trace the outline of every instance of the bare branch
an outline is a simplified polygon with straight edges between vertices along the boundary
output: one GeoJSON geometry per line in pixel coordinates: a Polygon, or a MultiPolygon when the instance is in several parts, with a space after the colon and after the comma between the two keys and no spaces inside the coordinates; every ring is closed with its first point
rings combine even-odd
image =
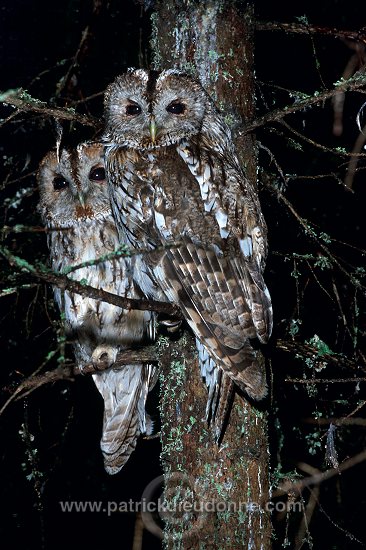
{"type": "Polygon", "coordinates": [[[36,266],[32,265],[24,259],[14,255],[10,251],[4,247],[0,247],[0,253],[8,260],[9,264],[15,267],[21,271],[25,271],[35,277],[70,292],[112,304],[118,307],[129,310],[132,309],[153,311],[176,317],[181,319],[181,314],[179,308],[173,304],[148,300],[140,300],[118,296],[114,294],[71,279],[64,275],[55,272],[42,265],[36,266]]]}
{"type": "Polygon", "coordinates": [[[19,88],[19,89],[8,90],[7,92],[0,93],[0,102],[6,105],[10,105],[17,108],[19,111],[40,113],[45,116],[50,116],[58,119],[74,121],[78,122],[83,125],[91,126],[97,129],[101,127],[102,123],[99,119],[92,117],[76,113],[74,109],[70,108],[63,108],[51,106],[45,102],[39,100],[32,97],[23,89],[19,88]]]}
{"type": "MultiPolygon", "coordinates": [[[[341,426],[345,425],[350,426],[366,426],[366,419],[359,417],[350,417],[350,414],[345,417],[341,417],[319,418],[307,418],[303,421],[308,424],[313,424],[317,426],[329,426],[331,423],[337,426],[341,426]]],[[[366,402],[364,400],[361,404],[361,406],[364,406],[366,402]]]]}
{"type": "Polygon", "coordinates": [[[92,11],[89,22],[82,32],[80,42],[76,52],[71,60],[71,63],[64,77],[60,81],[57,87],[56,96],[60,96],[65,89],[69,88],[74,88],[75,86],[72,82],[73,75],[77,74],[90,49],[90,43],[93,39],[93,29],[97,22],[103,7],[103,3],[102,0],[93,0],[93,4],[92,11]]]}
{"type": "MultiPolygon", "coordinates": [[[[357,164],[358,158],[366,156],[366,154],[362,153],[361,152],[362,147],[356,148],[351,152],[344,151],[339,148],[333,148],[325,146],[309,138],[289,125],[284,121],[280,122],[291,132],[299,138],[304,141],[315,147],[320,149],[326,152],[340,156],[349,157],[357,164]]],[[[345,181],[345,187],[351,187],[351,185],[347,185],[345,181]]]]}
{"type": "MultiPolygon", "coordinates": [[[[319,354],[319,350],[315,347],[309,344],[305,344],[292,340],[278,340],[276,343],[276,348],[282,351],[296,354],[304,357],[308,357],[314,360],[314,362],[324,362],[336,365],[343,368],[358,369],[366,369],[366,365],[351,360],[342,355],[334,353],[323,353],[319,354]]],[[[290,379],[285,380],[289,382],[310,383],[317,383],[312,379],[306,380],[302,379],[298,380],[290,379]]],[[[347,380],[348,381],[359,381],[355,377],[347,380]]],[[[320,379],[321,384],[327,381],[324,379],[320,379]]],[[[328,382],[335,382],[338,380],[328,380],[328,382]]]]}
{"type": "Polygon", "coordinates": [[[359,157],[363,156],[361,152],[364,147],[366,139],[365,133],[366,127],[363,127],[362,131],[359,135],[355,142],[353,150],[351,154],[351,158],[348,164],[346,175],[344,180],[344,184],[347,188],[352,189],[354,177],[355,175],[359,157]]]}
{"type": "Polygon", "coordinates": [[[291,203],[280,190],[275,188],[268,182],[264,180],[264,185],[274,194],[275,194],[280,201],[284,203],[287,208],[297,220],[302,227],[306,234],[316,241],[318,246],[319,246],[333,265],[337,266],[340,271],[346,276],[355,287],[364,290],[365,286],[361,283],[359,279],[345,269],[338,259],[333,255],[329,249],[316,234],[309,223],[305,219],[300,216],[291,203]]]}
{"type": "Polygon", "coordinates": [[[0,416],[12,401],[21,399],[30,394],[30,393],[46,384],[53,383],[62,380],[72,380],[77,376],[81,375],[94,374],[97,372],[101,372],[110,368],[117,369],[129,364],[137,364],[157,362],[159,357],[159,349],[156,345],[142,348],[124,350],[118,353],[116,362],[111,366],[106,362],[100,362],[97,366],[93,363],[83,366],[82,370],[74,363],[64,364],[53,370],[48,371],[42,374],[38,374],[39,369],[20,384],[15,390],[0,410],[0,416]]]}
{"type": "Polygon", "coordinates": [[[255,27],[257,31],[285,31],[286,33],[301,34],[305,34],[309,37],[309,34],[319,34],[332,37],[333,38],[350,39],[362,42],[366,44],[366,33],[361,31],[353,31],[341,30],[334,28],[324,27],[305,24],[273,22],[269,22],[257,21],[255,27]]]}

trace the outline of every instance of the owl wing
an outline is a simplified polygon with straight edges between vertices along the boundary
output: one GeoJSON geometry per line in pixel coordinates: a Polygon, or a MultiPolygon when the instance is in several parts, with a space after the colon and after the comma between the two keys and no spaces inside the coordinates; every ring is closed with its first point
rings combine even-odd
{"type": "Polygon", "coordinates": [[[150,258],[150,265],[155,278],[169,300],[179,304],[187,320],[203,347],[207,349],[212,359],[225,370],[236,383],[251,396],[257,399],[263,398],[266,393],[265,373],[249,340],[257,337],[264,343],[270,335],[272,324],[272,313],[270,297],[262,275],[263,256],[265,252],[264,237],[259,225],[261,219],[257,212],[258,206],[239,180],[241,173],[231,165],[227,167],[212,155],[206,159],[202,153],[199,162],[189,149],[187,155],[180,154],[186,166],[179,165],[179,159],[175,158],[176,174],[179,169],[179,182],[172,183],[168,181],[173,172],[168,160],[162,158],[160,164],[159,183],[155,183],[153,230],[157,231],[161,244],[180,243],[164,252],[156,264],[150,258]]]}
{"type": "Polygon", "coordinates": [[[188,323],[199,340],[216,364],[220,365],[239,386],[254,398],[261,399],[266,395],[265,377],[264,372],[258,368],[257,353],[248,341],[256,335],[249,306],[244,297],[240,295],[242,285],[233,275],[234,271],[226,259],[219,259],[213,251],[197,248],[197,244],[189,241],[177,249],[167,251],[161,261],[152,268],[153,275],[169,300],[179,305],[188,323]]]}
{"type": "Polygon", "coordinates": [[[202,143],[191,143],[184,141],[177,147],[177,151],[199,186],[201,202],[201,215],[208,215],[216,220],[216,227],[210,226],[210,233],[216,240],[219,249],[229,248],[226,257],[230,266],[230,271],[234,274],[243,296],[250,309],[253,324],[257,338],[263,343],[267,342],[272,330],[272,312],[271,299],[263,278],[263,274],[267,252],[267,230],[256,191],[244,175],[232,147],[228,142],[224,148],[213,147],[203,141],[202,143]]]}
{"type": "Polygon", "coordinates": [[[195,154],[184,144],[178,151],[173,147],[156,151],[152,154],[111,148],[107,155],[107,164],[111,188],[112,204],[124,238],[135,248],[158,250],[143,256],[142,267],[135,275],[145,295],[161,300],[161,290],[166,299],[179,305],[186,319],[199,341],[217,365],[221,366],[236,383],[252,397],[260,399],[266,394],[265,373],[249,340],[257,336],[264,342],[271,332],[271,311],[270,298],[262,276],[265,239],[261,232],[257,206],[249,189],[247,193],[240,181],[241,175],[234,163],[227,165],[215,155],[195,154]],[[225,183],[231,176],[226,189],[225,183]]]}

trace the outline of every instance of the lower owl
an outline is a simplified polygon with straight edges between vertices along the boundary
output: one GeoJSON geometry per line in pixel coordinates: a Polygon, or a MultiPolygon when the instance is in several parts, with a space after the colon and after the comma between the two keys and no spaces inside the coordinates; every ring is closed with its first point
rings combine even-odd
{"type": "MultiPolygon", "coordinates": [[[[81,266],[69,273],[69,277],[123,297],[138,298],[142,295],[129,276],[128,262],[119,256],[85,266],[85,262],[100,259],[118,249],[120,245],[110,206],[103,159],[103,149],[99,144],[83,143],[71,150],[64,149],[57,154],[50,151],[40,164],[38,177],[40,198],[39,209],[43,222],[49,230],[48,243],[52,268],[58,272],[63,272],[72,266],[81,266]]],[[[155,319],[151,312],[133,310],[127,311],[112,305],[54,287],[55,299],[65,319],[67,336],[72,339],[76,362],[81,369],[87,364],[107,361],[111,365],[115,362],[118,351],[137,343],[153,341],[155,337],[155,319]]],[[[122,468],[135,448],[138,436],[142,433],[152,433],[152,423],[145,411],[146,397],[157,380],[157,368],[150,365],[135,364],[124,366],[120,369],[107,369],[93,375],[94,381],[104,400],[104,417],[101,444],[106,472],[114,475],[122,468]]]]}

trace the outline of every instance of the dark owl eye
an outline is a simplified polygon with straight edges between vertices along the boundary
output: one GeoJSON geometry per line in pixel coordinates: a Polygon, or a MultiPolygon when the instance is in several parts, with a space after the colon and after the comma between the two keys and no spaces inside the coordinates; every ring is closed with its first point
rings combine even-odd
{"type": "Polygon", "coordinates": [[[53,181],[53,186],[54,190],[61,190],[66,188],[69,186],[69,182],[66,179],[61,176],[56,176],[53,181]]]}
{"type": "Polygon", "coordinates": [[[171,102],[166,109],[167,112],[177,115],[183,114],[184,113],[186,109],[186,105],[184,103],[178,102],[171,102]]]}
{"type": "Polygon", "coordinates": [[[138,104],[134,103],[133,103],[126,105],[126,115],[133,116],[137,115],[141,113],[141,108],[138,104]]]}
{"type": "Polygon", "coordinates": [[[105,170],[103,167],[98,166],[93,168],[92,168],[89,175],[89,179],[93,181],[101,181],[105,180],[106,177],[105,170]]]}

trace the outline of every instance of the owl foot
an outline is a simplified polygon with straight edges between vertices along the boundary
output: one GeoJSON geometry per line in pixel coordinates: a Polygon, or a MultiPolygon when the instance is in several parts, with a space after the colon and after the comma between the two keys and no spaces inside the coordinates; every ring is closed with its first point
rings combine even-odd
{"type": "Polygon", "coordinates": [[[152,436],[154,429],[154,422],[151,418],[149,414],[146,413],[146,421],[145,419],[146,425],[146,431],[145,433],[147,437],[152,436]]]}
{"type": "Polygon", "coordinates": [[[116,347],[105,345],[101,345],[96,347],[92,355],[92,361],[97,367],[99,363],[102,365],[107,364],[110,366],[115,363],[118,351],[116,347]]]}
{"type": "Polygon", "coordinates": [[[177,333],[180,329],[182,324],[182,320],[176,319],[172,317],[165,315],[160,315],[159,314],[158,319],[159,324],[163,326],[168,333],[173,334],[177,333]]]}

